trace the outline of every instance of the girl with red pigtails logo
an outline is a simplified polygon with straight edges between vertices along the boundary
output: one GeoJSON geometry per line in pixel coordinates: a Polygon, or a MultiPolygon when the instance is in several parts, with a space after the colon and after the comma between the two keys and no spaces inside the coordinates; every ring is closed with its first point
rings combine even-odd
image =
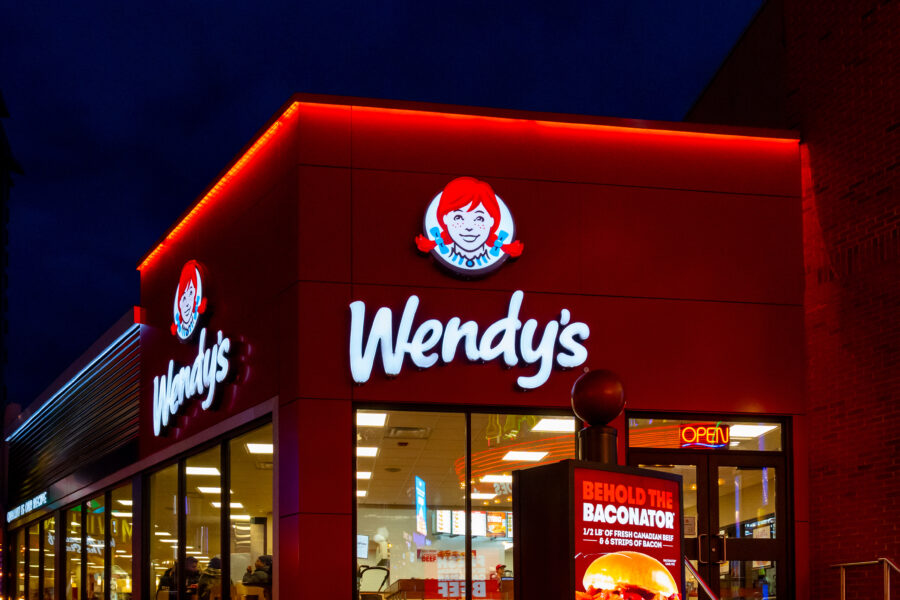
{"type": "Polygon", "coordinates": [[[173,309],[173,322],[171,326],[172,333],[182,342],[188,341],[194,334],[200,315],[206,311],[207,300],[203,292],[201,265],[195,260],[190,260],[183,266],[176,291],[173,309]]]}
{"type": "Polygon", "coordinates": [[[424,222],[425,235],[418,235],[415,240],[417,248],[423,252],[429,252],[445,266],[457,274],[468,277],[484,275],[496,269],[510,257],[520,257],[524,247],[522,242],[515,240],[515,226],[511,213],[502,200],[487,183],[470,177],[461,177],[450,181],[432,201],[427,209],[424,222]]]}

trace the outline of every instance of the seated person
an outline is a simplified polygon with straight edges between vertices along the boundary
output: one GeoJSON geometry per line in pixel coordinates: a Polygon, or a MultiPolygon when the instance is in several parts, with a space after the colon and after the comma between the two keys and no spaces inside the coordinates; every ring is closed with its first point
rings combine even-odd
{"type": "Polygon", "coordinates": [[[255,570],[248,565],[247,570],[242,579],[242,584],[250,586],[261,586],[265,588],[271,588],[272,582],[272,557],[269,555],[262,555],[255,561],[255,570]]]}
{"type": "MultiPolygon", "coordinates": [[[[185,559],[185,577],[186,597],[196,592],[198,582],[200,577],[199,566],[199,562],[197,558],[190,556],[185,559]]],[[[178,574],[177,566],[168,568],[160,578],[157,594],[158,597],[160,591],[168,590],[170,599],[178,598],[177,588],[178,574]]]]}
{"type": "Polygon", "coordinates": [[[221,572],[222,562],[220,556],[214,556],[209,562],[207,566],[200,575],[197,584],[197,589],[199,600],[210,600],[212,592],[217,590],[217,595],[221,598],[221,586],[222,576],[221,572]]]}

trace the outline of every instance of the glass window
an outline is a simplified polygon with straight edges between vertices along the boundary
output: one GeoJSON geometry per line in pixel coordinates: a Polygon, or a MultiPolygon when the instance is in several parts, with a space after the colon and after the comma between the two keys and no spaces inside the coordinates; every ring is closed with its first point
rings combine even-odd
{"type": "MultiPolygon", "coordinates": [[[[163,597],[159,592],[177,592],[180,577],[188,589],[187,598],[204,598],[256,596],[270,600],[274,549],[273,490],[273,431],[271,423],[194,455],[151,475],[148,484],[150,503],[148,508],[151,527],[149,539],[150,598],[163,597]],[[184,506],[184,540],[178,540],[178,505],[184,506]],[[184,566],[176,568],[180,543],[184,545],[184,566]],[[223,444],[228,444],[229,464],[222,465],[223,444]],[[179,500],[179,475],[184,477],[184,498],[179,500]],[[223,577],[228,577],[232,585],[223,589],[223,577]],[[223,524],[226,520],[228,535],[222,540],[223,524]]],[[[118,552],[115,560],[126,555],[118,552]]]]}
{"type": "Polygon", "coordinates": [[[753,598],[761,600],[774,600],[776,587],[776,561],[729,561],[720,565],[720,596],[721,600],[734,599],[753,598]]]}
{"type": "Polygon", "coordinates": [[[151,597],[156,597],[156,592],[175,588],[174,568],[177,557],[177,492],[178,488],[177,465],[171,466],[152,474],[149,479],[149,520],[151,529],[148,542],[149,548],[149,576],[151,587],[151,597]]]}
{"type": "Polygon", "coordinates": [[[14,544],[16,551],[15,573],[14,577],[15,581],[15,596],[16,600],[25,600],[25,588],[27,565],[26,561],[27,549],[24,529],[20,529],[15,533],[14,544]]]}
{"type": "Polygon", "coordinates": [[[395,582],[407,587],[419,597],[449,597],[450,590],[458,591],[465,582],[465,492],[466,419],[464,414],[451,413],[392,411],[358,411],[357,416],[356,474],[357,490],[357,545],[358,583],[361,591],[380,591],[395,582]]]}
{"type": "Polygon", "coordinates": [[[272,425],[267,425],[229,441],[230,469],[230,539],[229,543],[230,559],[230,578],[241,585],[262,583],[266,589],[271,589],[272,557],[274,553],[273,520],[273,468],[274,450],[272,425]]]}
{"type": "Polygon", "coordinates": [[[65,529],[66,533],[65,547],[66,595],[66,599],[80,599],[81,581],[81,552],[82,548],[81,539],[82,517],[81,504],[65,511],[66,525],[65,529]]]}
{"type": "Polygon", "coordinates": [[[186,537],[185,544],[186,584],[191,591],[195,590],[199,582],[201,569],[206,569],[215,556],[220,560],[212,563],[221,565],[221,495],[222,491],[221,452],[220,445],[215,447],[187,459],[185,468],[186,484],[186,537]]]}
{"type": "Polygon", "coordinates": [[[639,447],[669,449],[701,449],[755,451],[782,451],[782,428],[780,424],[771,422],[709,421],[677,419],[637,418],[628,418],[628,447],[639,447]]]}
{"type": "Polygon", "coordinates": [[[460,413],[361,410],[356,413],[357,547],[358,585],[361,592],[378,592],[391,585],[417,597],[465,598],[466,594],[466,535],[471,540],[472,597],[511,598],[513,583],[512,471],[575,457],[575,420],[571,417],[546,417],[516,414],[470,414],[471,456],[466,455],[467,415],[460,413]],[[471,513],[466,513],[466,498],[470,490],[471,513]],[[467,482],[467,467],[471,469],[471,479],[467,482]]]}
{"type": "Polygon", "coordinates": [[[772,467],[747,467],[719,466],[718,477],[719,506],[718,511],[720,532],[732,538],[776,539],[776,469],[772,467]]]}
{"type": "Polygon", "coordinates": [[[44,520],[43,527],[43,582],[42,580],[43,591],[42,600],[53,600],[55,597],[55,547],[56,538],[55,523],[55,518],[52,517],[44,520]]]}
{"type": "Polygon", "coordinates": [[[87,576],[86,587],[87,600],[102,600],[104,596],[105,534],[105,515],[106,511],[104,495],[86,502],[85,524],[87,535],[86,542],[87,576]]]}
{"type": "Polygon", "coordinates": [[[682,476],[683,524],[683,538],[696,538],[698,534],[698,497],[697,470],[696,465],[654,465],[638,464],[642,468],[682,476]]]}
{"type": "Polygon", "coordinates": [[[575,457],[575,419],[571,417],[547,417],[517,414],[473,414],[471,418],[471,499],[472,577],[473,595],[484,597],[495,597],[495,593],[512,594],[513,559],[512,470],[548,464],[575,457]]]}
{"type": "Polygon", "coordinates": [[[110,517],[110,555],[111,561],[110,600],[128,600],[132,597],[133,515],[132,511],[133,501],[131,483],[112,490],[111,496],[110,517]]]}
{"type": "Polygon", "coordinates": [[[28,556],[27,560],[28,566],[28,583],[27,581],[28,597],[32,600],[40,600],[39,563],[40,540],[39,525],[36,523],[27,528],[28,536],[28,556]]]}

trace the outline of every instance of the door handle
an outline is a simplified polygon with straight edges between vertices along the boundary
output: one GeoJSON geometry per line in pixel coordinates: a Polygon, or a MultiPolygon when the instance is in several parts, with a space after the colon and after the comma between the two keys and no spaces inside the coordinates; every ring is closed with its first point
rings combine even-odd
{"type": "Polygon", "coordinates": [[[713,536],[717,542],[714,545],[710,543],[710,555],[721,555],[721,557],[717,559],[710,559],[710,563],[720,565],[727,562],[726,541],[726,535],[717,535],[713,536]]]}
{"type": "Polygon", "coordinates": [[[709,564],[710,562],[707,558],[710,550],[709,541],[709,534],[698,534],[698,564],[709,564]],[[704,540],[706,540],[706,551],[704,551],[704,540]]]}

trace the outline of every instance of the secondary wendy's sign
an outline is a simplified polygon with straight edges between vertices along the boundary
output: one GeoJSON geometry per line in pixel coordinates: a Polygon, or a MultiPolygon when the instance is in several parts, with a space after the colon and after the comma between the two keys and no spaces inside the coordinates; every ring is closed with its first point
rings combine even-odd
{"type": "Polygon", "coordinates": [[[175,294],[171,332],[182,344],[197,342],[197,352],[191,365],[178,366],[173,359],[168,361],[167,372],[153,378],[153,429],[155,437],[162,435],[176,414],[182,411],[186,402],[196,396],[201,399],[201,409],[207,410],[213,407],[218,383],[223,383],[230,374],[230,360],[228,355],[231,349],[231,340],[219,331],[207,341],[207,328],[200,326],[207,312],[208,299],[204,289],[205,268],[198,262],[191,259],[183,266],[175,294]]]}

